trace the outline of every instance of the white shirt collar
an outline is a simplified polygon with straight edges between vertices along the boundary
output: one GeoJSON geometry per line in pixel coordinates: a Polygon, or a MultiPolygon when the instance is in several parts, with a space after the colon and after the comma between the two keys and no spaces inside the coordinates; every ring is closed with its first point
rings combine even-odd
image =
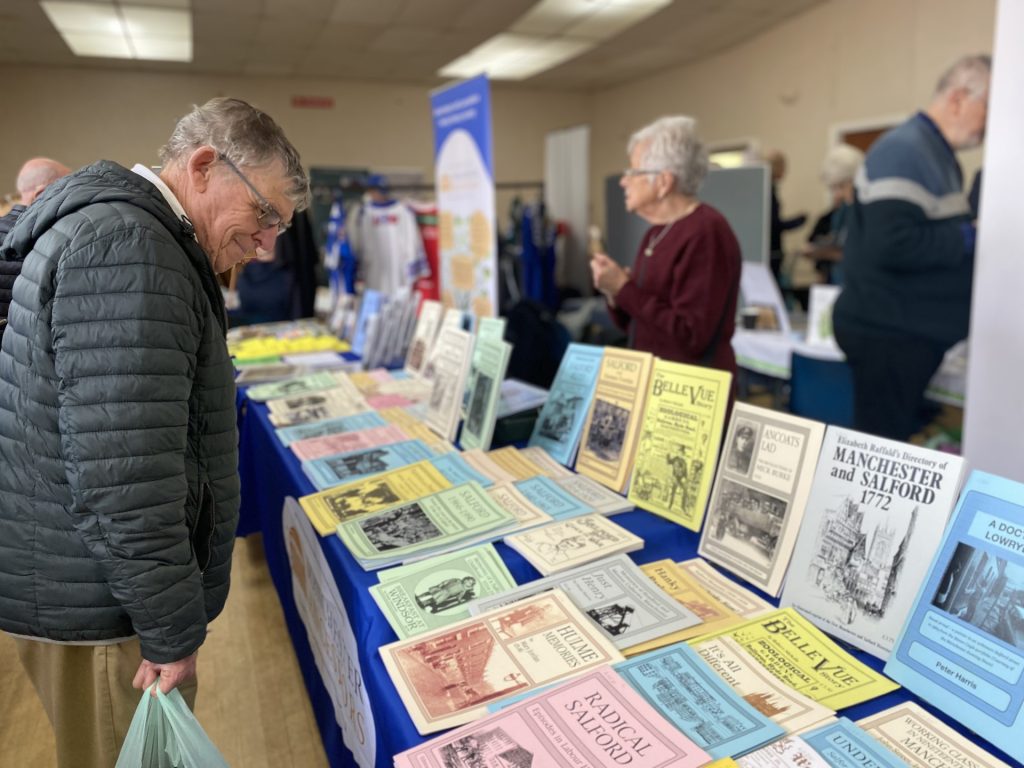
{"type": "Polygon", "coordinates": [[[136,164],[132,167],[131,171],[151,182],[160,192],[177,217],[191,222],[177,197],[161,178],[148,167],[141,164],[136,164]]]}

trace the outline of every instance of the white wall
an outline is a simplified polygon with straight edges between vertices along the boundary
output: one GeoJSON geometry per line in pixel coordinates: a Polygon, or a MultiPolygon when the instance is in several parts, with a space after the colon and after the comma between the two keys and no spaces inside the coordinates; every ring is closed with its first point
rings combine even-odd
{"type": "MultiPolygon", "coordinates": [[[[354,82],[122,72],[118,70],[0,67],[7,111],[0,134],[0,192],[13,191],[15,175],[23,160],[36,155],[52,156],[76,168],[102,157],[124,163],[157,163],[157,148],[166,140],[177,118],[192,106],[217,95],[233,95],[250,101],[268,112],[280,124],[301,153],[304,164],[420,168],[428,180],[433,177],[432,131],[428,89],[423,87],[354,82]],[[334,109],[294,109],[290,102],[292,95],[328,96],[335,100],[334,109]]],[[[547,132],[588,122],[591,99],[582,92],[512,88],[492,85],[496,180],[543,180],[543,146],[547,132]]]]}
{"type": "MultiPolygon", "coordinates": [[[[708,59],[676,68],[595,94],[592,125],[592,195],[595,219],[604,220],[602,179],[624,167],[626,142],[631,132],[663,114],[680,113],[696,116],[703,138],[708,142],[753,137],[765,148],[779,148],[789,156],[789,172],[779,191],[784,213],[818,214],[826,208],[825,193],[818,176],[833,125],[881,117],[904,116],[925,104],[940,73],[961,54],[990,51],[993,37],[995,0],[830,0],[746,42],[708,59]]],[[[961,157],[968,182],[981,157],[978,151],[961,157]]],[[[789,248],[803,241],[803,232],[790,236],[789,248]]]]}
{"type": "Polygon", "coordinates": [[[1020,301],[1024,283],[1024,219],[1021,215],[1020,181],[1024,176],[1024,145],[1020,139],[1024,118],[1024,93],[1020,86],[1024,73],[1024,4],[1018,0],[1000,0],[994,67],[985,155],[987,159],[983,178],[978,247],[976,255],[964,431],[964,454],[970,466],[1024,482],[1024,405],[1020,399],[1024,377],[1024,302],[1020,301]]]}

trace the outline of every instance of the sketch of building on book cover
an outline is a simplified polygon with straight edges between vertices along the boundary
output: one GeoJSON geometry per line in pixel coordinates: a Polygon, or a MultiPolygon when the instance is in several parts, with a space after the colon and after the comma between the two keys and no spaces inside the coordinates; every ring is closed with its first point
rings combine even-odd
{"type": "Polygon", "coordinates": [[[445,768],[485,768],[498,765],[502,768],[533,768],[534,755],[509,736],[504,729],[499,727],[494,729],[474,732],[450,744],[445,745],[441,750],[445,768]]]}
{"type": "Polygon", "coordinates": [[[806,575],[809,583],[818,589],[833,607],[830,618],[839,623],[849,625],[865,618],[872,620],[884,619],[889,603],[896,591],[919,512],[916,504],[908,514],[905,510],[894,510],[879,514],[876,509],[866,513],[865,508],[850,497],[844,497],[836,507],[825,510],[820,523],[815,551],[806,575]]]}

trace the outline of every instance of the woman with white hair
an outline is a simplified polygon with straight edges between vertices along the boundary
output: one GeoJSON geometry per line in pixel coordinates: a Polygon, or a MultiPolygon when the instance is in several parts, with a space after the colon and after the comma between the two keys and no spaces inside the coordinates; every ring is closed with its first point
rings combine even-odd
{"type": "Polygon", "coordinates": [[[736,363],[731,344],[735,323],[741,260],[739,244],[725,217],[695,196],[708,168],[707,152],[695,133],[696,123],[691,117],[674,116],[661,118],[633,134],[628,145],[630,165],[621,178],[626,208],[652,224],[641,242],[632,270],[625,270],[605,254],[593,254],[591,269],[595,288],[607,297],[613,320],[629,334],[630,347],[650,352],[664,359],[719,368],[736,374],[736,363]]]}
{"type": "Polygon", "coordinates": [[[821,178],[831,194],[832,207],[818,219],[808,239],[808,247],[804,254],[815,261],[816,268],[822,276],[823,282],[836,285],[842,285],[842,272],[841,263],[851,207],[854,200],[854,180],[864,161],[864,153],[850,145],[843,143],[832,147],[826,155],[822,168],[821,178]]]}

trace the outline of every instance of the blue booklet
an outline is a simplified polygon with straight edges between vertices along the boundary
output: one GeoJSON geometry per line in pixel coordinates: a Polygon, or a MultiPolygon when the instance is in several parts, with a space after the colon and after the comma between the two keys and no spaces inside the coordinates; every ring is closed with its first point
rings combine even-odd
{"type": "Polygon", "coordinates": [[[283,445],[287,447],[293,443],[305,439],[384,426],[389,423],[375,411],[365,412],[287,427],[276,429],[276,435],[283,445]]]}
{"type": "Polygon", "coordinates": [[[892,752],[879,741],[848,719],[844,717],[812,731],[802,734],[801,738],[810,746],[833,768],[863,768],[868,765],[874,768],[909,768],[908,764],[892,752]]]}
{"type": "Polygon", "coordinates": [[[743,755],[783,736],[786,731],[746,701],[727,683],[686,643],[683,642],[637,656],[612,666],[619,675],[664,717],[716,759],[743,755]]]}
{"type": "Polygon", "coordinates": [[[419,440],[410,440],[401,442],[345,452],[302,462],[302,469],[319,491],[339,484],[352,482],[366,477],[427,459],[432,459],[435,455],[427,445],[419,440]]]}
{"type": "Polygon", "coordinates": [[[884,673],[1020,761],[1024,763],[1024,715],[1021,708],[1024,701],[1024,485],[976,470],[971,474],[938,551],[884,673]]]}
{"type": "Polygon", "coordinates": [[[385,302],[383,294],[375,290],[366,290],[363,294],[358,316],[351,344],[351,351],[355,354],[360,356],[364,355],[367,336],[367,328],[370,317],[379,313],[385,302]]]}
{"type": "Polygon", "coordinates": [[[594,394],[603,355],[603,347],[572,343],[566,350],[550,389],[550,393],[539,414],[527,446],[541,446],[558,462],[569,467],[572,463],[579,444],[585,418],[594,394]]]}
{"type": "Polygon", "coordinates": [[[452,451],[439,456],[433,453],[429,458],[432,465],[454,486],[470,482],[475,482],[485,488],[493,486],[493,480],[477,471],[463,459],[459,452],[452,451]]]}
{"type": "Polygon", "coordinates": [[[547,513],[556,520],[562,520],[595,512],[597,511],[567,491],[550,478],[546,476],[536,476],[531,478],[515,482],[515,486],[530,503],[547,513]]]}

